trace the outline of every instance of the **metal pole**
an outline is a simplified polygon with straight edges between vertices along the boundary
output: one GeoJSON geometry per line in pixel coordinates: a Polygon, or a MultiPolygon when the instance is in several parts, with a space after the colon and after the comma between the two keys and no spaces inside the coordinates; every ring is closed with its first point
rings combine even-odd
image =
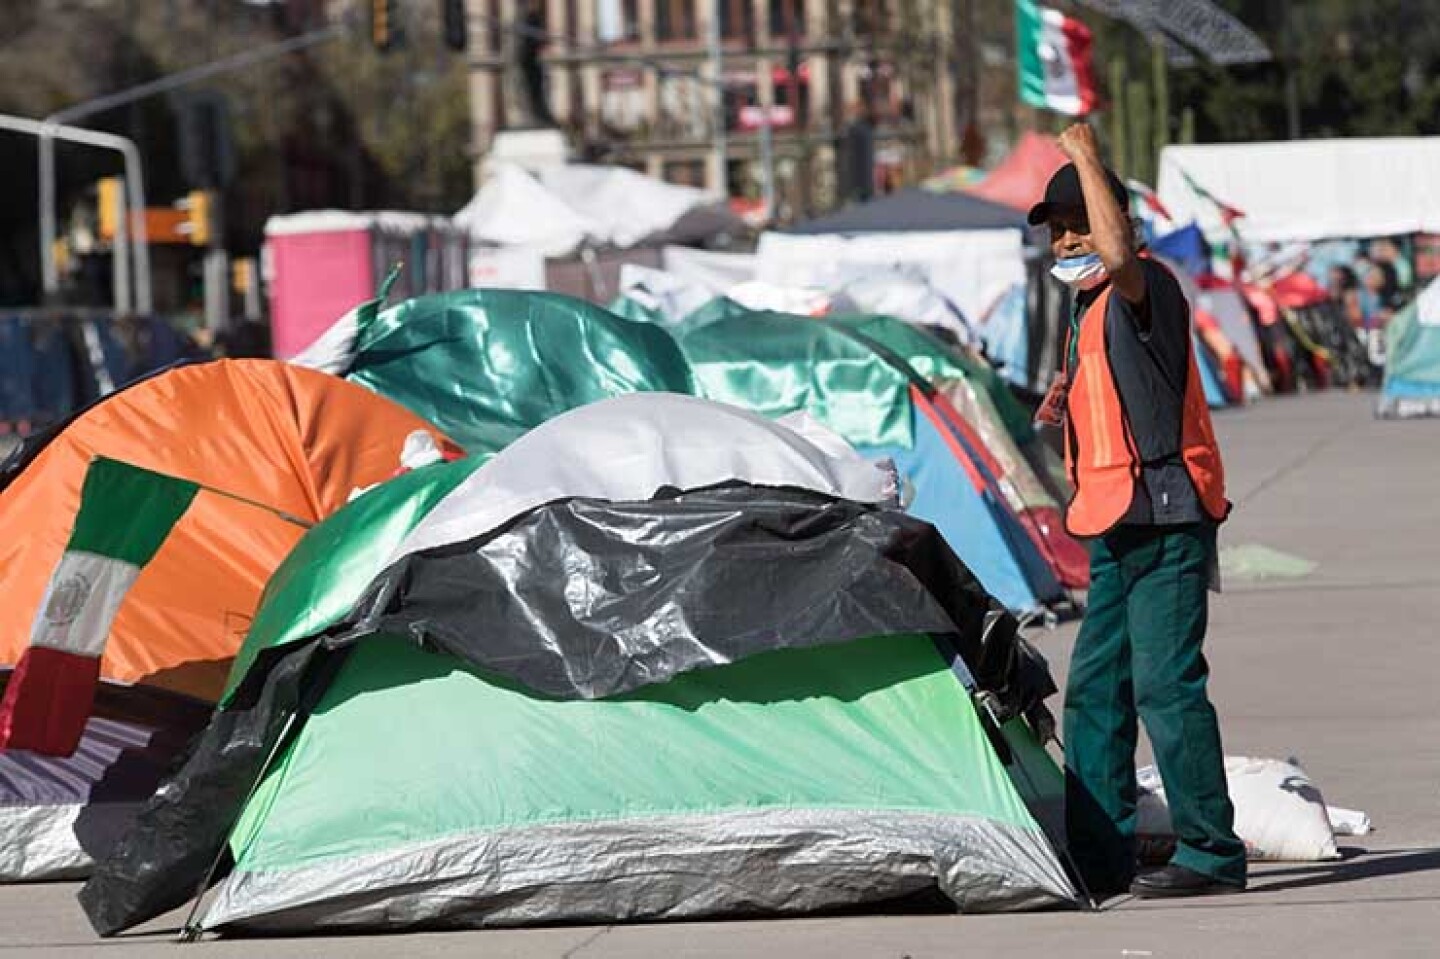
{"type": "MultiPolygon", "coordinates": [[[[145,209],[145,196],[138,149],[132,141],[124,137],[83,128],[10,115],[0,114],[0,129],[32,135],[39,138],[42,158],[46,153],[46,144],[59,140],[118,151],[124,159],[128,194],[127,200],[132,212],[145,209]]],[[[146,312],[153,309],[148,263],[148,252],[143,252],[146,234],[143,216],[131,218],[131,239],[138,247],[135,251],[137,274],[135,289],[139,309],[146,312]]],[[[55,235],[54,206],[51,202],[46,216],[46,207],[41,209],[42,245],[42,271],[48,269],[53,279],[55,268],[52,248],[55,235]]],[[[41,199],[54,196],[53,166],[41,163],[41,199]]],[[[58,289],[58,283],[53,283],[45,292],[52,293],[58,289]]]]}
{"type": "Polygon", "coordinates": [[[1298,58],[1290,0],[1282,0],[1281,28],[1283,35],[1282,61],[1285,69],[1285,92],[1288,138],[1293,140],[1301,138],[1301,127],[1297,71],[1298,67],[1298,58]]]}
{"type": "Polygon", "coordinates": [[[43,299],[48,299],[58,292],[58,272],[55,264],[53,246],[56,234],[54,185],[53,140],[42,124],[38,131],[40,260],[43,299]]]}
{"type": "Polygon", "coordinates": [[[215,335],[227,330],[229,326],[229,304],[230,296],[228,255],[222,247],[214,246],[206,251],[203,262],[204,296],[206,323],[208,329],[215,335]]]}
{"type": "Polygon", "coordinates": [[[762,106],[762,114],[760,130],[760,143],[762,174],[762,198],[767,222],[772,219],[775,213],[775,168],[773,150],[772,119],[770,111],[773,109],[773,105],[762,106]]]}
{"type": "Polygon", "coordinates": [[[150,315],[154,311],[150,262],[148,247],[148,227],[145,216],[146,199],[140,155],[133,141],[126,140],[120,147],[124,159],[126,174],[127,198],[130,208],[130,235],[134,253],[136,305],[139,314],[150,315]]]}
{"type": "Polygon", "coordinates": [[[117,314],[124,314],[132,311],[128,221],[129,217],[129,206],[123,188],[116,199],[117,211],[115,234],[112,240],[112,283],[114,304],[117,314]]]}
{"type": "Polygon", "coordinates": [[[720,192],[728,198],[728,146],[727,141],[722,34],[722,0],[710,0],[710,20],[707,32],[710,66],[713,78],[715,99],[712,119],[713,129],[713,149],[720,192]]]}
{"type": "Polygon", "coordinates": [[[1154,106],[1154,119],[1152,125],[1153,146],[1152,153],[1156,160],[1158,172],[1158,158],[1163,148],[1171,142],[1170,117],[1170,104],[1167,63],[1162,45],[1158,44],[1151,46],[1154,106]]]}

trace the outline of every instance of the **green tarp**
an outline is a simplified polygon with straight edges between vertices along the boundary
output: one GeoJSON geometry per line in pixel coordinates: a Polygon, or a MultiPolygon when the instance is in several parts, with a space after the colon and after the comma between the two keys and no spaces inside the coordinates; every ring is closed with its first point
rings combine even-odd
{"type": "Polygon", "coordinates": [[[383,310],[370,319],[362,310],[351,363],[343,376],[397,402],[436,425],[474,456],[488,457],[533,428],[563,412],[606,397],[641,391],[695,392],[688,366],[668,333],[652,324],[629,321],[587,302],[559,294],[508,290],[472,290],[419,297],[383,310]]]}

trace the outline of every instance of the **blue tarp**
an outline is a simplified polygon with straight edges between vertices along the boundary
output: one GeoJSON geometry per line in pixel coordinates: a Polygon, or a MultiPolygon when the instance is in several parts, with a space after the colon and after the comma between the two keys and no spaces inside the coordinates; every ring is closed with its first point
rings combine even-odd
{"type": "Polygon", "coordinates": [[[1060,598],[1062,590],[1018,523],[1009,517],[1016,529],[1007,529],[1004,505],[993,502],[976,489],[935,426],[923,415],[915,415],[913,447],[862,448],[862,454],[873,459],[889,458],[894,462],[904,485],[908,512],[932,524],[993,596],[1013,611],[1028,612],[1060,598]],[[1045,595],[1038,595],[1031,577],[1045,582],[1045,595]],[[1021,561],[1026,552],[1035,554],[1031,562],[1021,561]]]}
{"type": "Polygon", "coordinates": [[[1212,409],[1223,408],[1229,405],[1220,377],[1216,369],[1216,362],[1209,352],[1203,346],[1197,336],[1192,331],[1192,345],[1196,358],[1196,365],[1199,370],[1208,406],[1212,409]]]}
{"type": "Polygon", "coordinates": [[[1013,286],[996,305],[979,328],[985,353],[998,374],[1007,381],[1025,390],[1036,390],[1036,384],[1031,382],[1029,371],[1030,352],[1029,347],[1030,337],[1026,311],[1026,285],[1021,283],[1013,286]]]}
{"type": "Polygon", "coordinates": [[[1208,246],[1200,229],[1196,225],[1192,224],[1171,232],[1152,241],[1150,245],[1155,253],[1179,264],[1191,275],[1210,273],[1210,258],[1208,246]]]}

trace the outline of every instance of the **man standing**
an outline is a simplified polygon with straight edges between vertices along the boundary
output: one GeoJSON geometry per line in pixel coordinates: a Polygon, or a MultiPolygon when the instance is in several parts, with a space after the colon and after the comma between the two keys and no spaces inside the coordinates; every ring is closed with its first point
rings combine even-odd
{"type": "Polygon", "coordinates": [[[1246,883],[1245,849],[1234,833],[1217,718],[1206,692],[1208,668],[1201,649],[1207,623],[1207,588],[1217,578],[1215,532],[1231,507],[1224,497],[1223,471],[1192,349],[1188,306],[1176,280],[1162,265],[1138,255],[1124,186],[1101,162],[1092,128],[1082,122],[1065,130],[1058,143],[1072,162],[1055,174],[1028,221],[1049,226],[1056,276],[1070,285],[1076,301],[1067,344],[1066,372],[1041,409],[1056,419],[1063,410],[1067,466],[1076,491],[1065,516],[1069,532],[1086,540],[1092,561],[1088,611],[1075,645],[1065,700],[1067,823],[1072,852],[1091,892],[1101,898],[1126,891],[1142,897],[1186,896],[1243,890],[1246,883]],[[1179,846],[1168,866],[1135,878],[1137,720],[1144,722],[1164,785],[1179,846]]]}

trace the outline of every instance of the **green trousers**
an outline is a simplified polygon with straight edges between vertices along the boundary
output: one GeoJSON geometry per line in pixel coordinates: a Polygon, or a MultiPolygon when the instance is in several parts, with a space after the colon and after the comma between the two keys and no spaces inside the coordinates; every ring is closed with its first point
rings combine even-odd
{"type": "Polygon", "coordinates": [[[1234,811],[1228,796],[1217,717],[1206,693],[1208,666],[1201,650],[1207,624],[1207,585],[1216,538],[1213,523],[1165,527],[1122,526],[1090,542],[1091,582],[1087,612],[1074,647],[1065,700],[1067,830],[1072,853],[1086,883],[1095,891],[1123,891],[1135,869],[1137,719],[1145,724],[1163,782],[1178,843],[1172,862],[1222,881],[1243,883],[1246,875],[1245,849],[1233,830],[1234,811]]]}

